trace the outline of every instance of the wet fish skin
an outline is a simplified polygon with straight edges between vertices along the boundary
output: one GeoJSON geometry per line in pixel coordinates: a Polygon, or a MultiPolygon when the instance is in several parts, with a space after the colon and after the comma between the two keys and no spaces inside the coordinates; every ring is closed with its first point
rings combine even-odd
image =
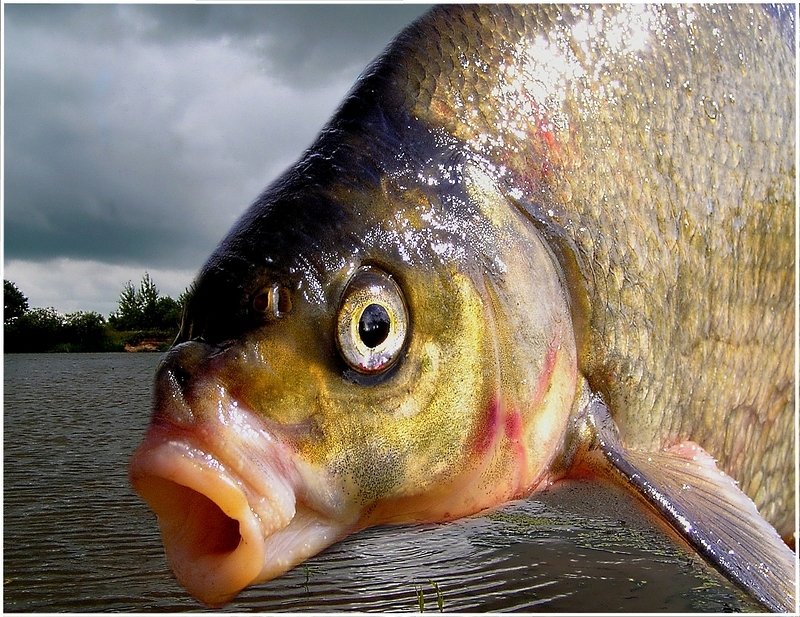
{"type": "Polygon", "coordinates": [[[550,462],[559,455],[577,385],[576,357],[566,297],[551,250],[523,216],[508,208],[482,169],[461,159],[456,142],[425,130],[408,140],[406,116],[393,117],[380,107],[364,109],[365,100],[356,93],[305,158],[259,199],[220,245],[202,271],[188,305],[181,334],[157,373],[153,426],[132,462],[133,484],[159,515],[169,562],[180,582],[206,604],[221,605],[251,582],[271,579],[350,532],[378,523],[449,520],[476,512],[522,495],[548,479],[550,462]],[[390,372],[362,376],[342,362],[334,338],[341,299],[364,263],[387,271],[402,287],[413,323],[401,360],[390,372]],[[166,480],[219,503],[221,512],[177,504],[166,480]],[[277,287],[289,297],[284,315],[256,309],[261,295],[277,287]],[[534,310],[505,315],[504,307],[534,296],[544,299],[534,310]],[[441,174],[440,162],[453,159],[445,184],[418,180],[421,172],[441,174]],[[237,521],[242,540],[232,537],[232,520],[237,521]]]}
{"type": "Polygon", "coordinates": [[[765,517],[787,536],[794,528],[793,440],[794,260],[795,53],[774,18],[760,7],[640,6],[632,7],[484,6],[465,10],[439,9],[392,52],[398,75],[408,74],[402,103],[419,120],[459,138],[498,170],[497,179],[562,250],[561,263],[569,278],[582,370],[595,392],[602,392],[629,447],[660,450],[690,438],[702,445],[754,500],[765,517]]]}
{"type": "Polygon", "coordinates": [[[794,109],[792,55],[767,16],[749,7],[531,7],[515,6],[438,8],[404,32],[362,79],[309,152],[252,206],[212,255],[198,278],[179,338],[158,372],[153,427],[131,466],[134,484],[170,527],[171,507],[162,496],[162,478],[213,498],[203,480],[217,469],[221,511],[204,510],[222,526],[206,562],[221,559],[220,547],[231,549],[225,583],[210,585],[213,567],[198,579],[184,563],[185,545],[165,535],[168,556],[189,591],[209,604],[221,604],[249,582],[270,579],[349,532],[374,523],[451,519],[524,495],[566,473],[571,432],[587,384],[607,403],[625,448],[655,452],[690,441],[698,442],[754,498],[764,516],[784,533],[792,517],[792,422],[793,138],[794,109]],[[401,356],[387,372],[366,376],[347,366],[336,347],[336,324],[342,301],[364,264],[384,271],[403,291],[411,320],[401,356]],[[313,527],[304,547],[287,544],[286,536],[313,527]],[[250,551],[261,533],[269,536],[265,551],[250,551]],[[241,540],[230,534],[230,520],[238,521],[241,540]]]}
{"type": "MultiPolygon", "coordinates": [[[[308,159],[262,197],[211,257],[191,298],[183,331],[162,372],[183,366],[196,338],[222,346],[213,370],[198,367],[197,380],[206,376],[232,386],[238,400],[249,409],[264,410],[280,427],[313,423],[309,438],[294,442],[301,460],[326,469],[335,460],[344,474],[354,474],[353,503],[371,508],[358,527],[380,521],[424,521],[456,518],[525,493],[546,476],[548,464],[556,456],[569,420],[568,409],[576,389],[575,350],[569,325],[567,302],[551,252],[526,219],[507,209],[496,193],[482,194],[479,207],[474,198],[486,178],[479,169],[458,164],[458,179],[444,187],[417,183],[423,160],[444,161],[455,142],[443,146],[422,133],[403,147],[403,160],[389,172],[372,168],[373,161],[393,160],[401,150],[397,143],[377,140],[387,120],[379,109],[362,114],[348,108],[324,135],[308,159]],[[362,376],[344,366],[333,341],[335,309],[350,280],[364,263],[385,267],[404,289],[415,331],[399,367],[386,375],[362,376]],[[451,481],[462,483],[464,470],[480,474],[486,460],[471,461],[477,440],[490,455],[496,436],[484,434],[484,424],[501,422],[498,396],[510,404],[535,399],[554,407],[545,420],[556,427],[539,441],[541,451],[503,460],[505,451],[494,457],[496,487],[483,489],[478,496],[458,495],[476,503],[450,503],[445,489],[451,481]],[[295,294],[291,314],[278,321],[254,314],[248,300],[277,281],[295,294]],[[549,299],[536,310],[512,315],[496,315],[509,300],[535,296],[549,299]],[[348,119],[355,116],[382,128],[349,133],[348,119]],[[541,377],[557,366],[567,380],[550,385],[541,377]],[[423,501],[420,496],[435,481],[443,485],[423,501]],[[311,381],[308,388],[297,388],[298,380],[311,381]],[[495,220],[486,225],[487,211],[495,220]]],[[[190,406],[202,409],[209,402],[198,398],[190,406]]]]}

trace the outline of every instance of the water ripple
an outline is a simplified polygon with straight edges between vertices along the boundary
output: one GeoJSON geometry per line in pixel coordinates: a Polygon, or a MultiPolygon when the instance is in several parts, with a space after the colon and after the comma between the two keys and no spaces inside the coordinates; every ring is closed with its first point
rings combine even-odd
{"type": "MultiPolygon", "coordinates": [[[[447,524],[373,528],[352,536],[277,579],[244,591],[225,611],[246,611],[416,611],[422,593],[427,611],[435,611],[440,597],[445,611],[587,611],[603,610],[650,611],[743,610],[754,606],[700,563],[671,544],[661,532],[639,519],[632,501],[607,495],[598,488],[585,487],[514,503],[493,514],[447,524]]],[[[202,610],[176,583],[168,571],[154,516],[128,486],[126,464],[148,424],[152,376],[160,356],[151,354],[9,355],[4,357],[4,567],[3,608],[7,611],[151,611],[202,610]]]]}

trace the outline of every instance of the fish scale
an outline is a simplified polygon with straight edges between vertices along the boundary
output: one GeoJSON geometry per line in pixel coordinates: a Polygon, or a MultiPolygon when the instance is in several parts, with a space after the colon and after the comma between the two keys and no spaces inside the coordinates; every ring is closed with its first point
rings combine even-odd
{"type": "Polygon", "coordinates": [[[755,500],[767,519],[786,534],[793,528],[793,458],[788,448],[776,454],[773,447],[792,431],[792,380],[794,271],[794,69],[791,48],[781,38],[762,36],[773,28],[770,16],[751,7],[610,7],[578,8],[505,6],[441,11],[405,37],[391,53],[399,65],[393,75],[415,118],[432,126],[443,126],[494,165],[508,166],[507,190],[520,190],[533,209],[557,211],[554,223],[571,239],[584,273],[591,314],[582,342],[581,367],[592,385],[604,394],[627,444],[633,448],[661,448],[689,438],[700,442],[755,500]],[[608,52],[614,45],[603,28],[588,44],[575,40],[579,22],[601,23],[621,18],[621,23],[658,24],[650,53],[608,52]],[[722,428],[733,410],[745,405],[752,409],[765,429],[749,435],[734,451],[725,447],[722,428]],[[536,87],[524,82],[495,96],[511,65],[529,80],[552,79],[556,96],[535,103],[542,116],[518,116],[536,87]],[[543,166],[553,152],[538,127],[546,118],[559,151],[545,174],[543,166]],[[518,48],[521,42],[549,52],[536,58],[541,76],[518,48]],[[524,126],[525,139],[517,138],[511,126],[524,126]],[[715,117],[709,117],[704,104],[714,101],[715,117]],[[685,40],[673,32],[695,33],[685,40]],[[711,40],[701,34],[714,30],[711,40]]]}

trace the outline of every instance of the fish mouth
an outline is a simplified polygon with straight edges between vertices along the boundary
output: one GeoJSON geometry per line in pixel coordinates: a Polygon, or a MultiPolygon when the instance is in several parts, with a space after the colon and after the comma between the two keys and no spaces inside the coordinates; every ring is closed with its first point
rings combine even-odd
{"type": "Polygon", "coordinates": [[[223,434],[211,445],[202,444],[196,433],[154,425],[132,458],[129,473],[132,486],[156,514],[168,563],[178,581],[196,599],[212,608],[222,606],[251,584],[273,579],[345,535],[346,526],[306,504],[309,490],[301,490],[305,502],[298,501],[298,474],[289,472],[284,456],[273,447],[253,451],[242,444],[231,454],[231,436],[223,434]]]}

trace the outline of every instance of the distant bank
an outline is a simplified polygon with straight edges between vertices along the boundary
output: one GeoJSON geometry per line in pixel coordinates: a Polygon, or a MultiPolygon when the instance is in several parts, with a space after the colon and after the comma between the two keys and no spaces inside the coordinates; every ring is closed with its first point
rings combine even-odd
{"type": "Polygon", "coordinates": [[[28,299],[12,281],[4,280],[4,328],[3,353],[72,352],[158,352],[167,350],[178,333],[183,308],[189,293],[188,288],[178,300],[161,295],[149,275],[145,273],[138,289],[129,281],[125,284],[119,298],[118,309],[107,318],[98,313],[81,311],[63,314],[53,308],[29,308],[28,299]]]}
{"type": "Polygon", "coordinates": [[[172,339],[167,340],[151,339],[144,339],[137,343],[129,343],[125,344],[124,349],[125,352],[139,353],[140,352],[162,352],[167,350],[171,344],[172,339]]]}
{"type": "Polygon", "coordinates": [[[96,319],[82,319],[52,318],[52,314],[48,315],[38,315],[34,314],[32,318],[20,319],[11,324],[4,324],[4,353],[49,353],[114,352],[162,352],[167,350],[175,338],[178,330],[154,330],[118,331],[108,324],[100,322],[96,319]]]}

